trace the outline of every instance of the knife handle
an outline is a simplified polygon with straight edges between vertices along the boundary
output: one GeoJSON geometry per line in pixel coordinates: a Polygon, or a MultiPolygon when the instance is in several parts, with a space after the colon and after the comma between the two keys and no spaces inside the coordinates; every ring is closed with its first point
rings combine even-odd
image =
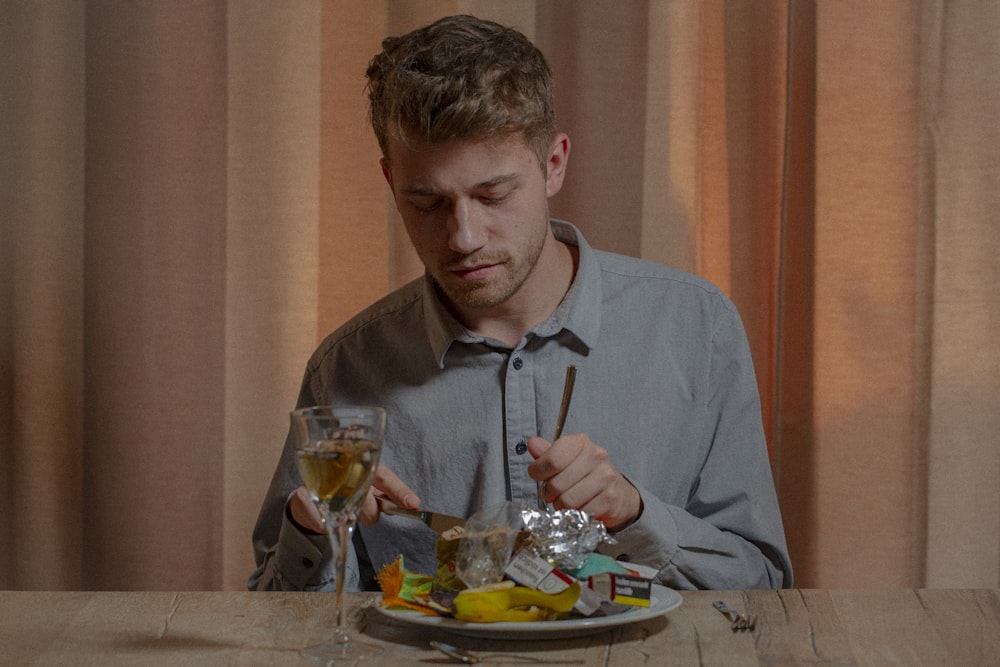
{"type": "Polygon", "coordinates": [[[407,517],[417,519],[429,525],[430,518],[427,512],[419,510],[413,510],[404,508],[394,505],[383,510],[385,514],[407,517]]]}
{"type": "Polygon", "coordinates": [[[382,497],[376,499],[380,512],[390,515],[402,516],[417,519],[429,526],[430,518],[427,512],[423,511],[404,508],[382,497]]]}

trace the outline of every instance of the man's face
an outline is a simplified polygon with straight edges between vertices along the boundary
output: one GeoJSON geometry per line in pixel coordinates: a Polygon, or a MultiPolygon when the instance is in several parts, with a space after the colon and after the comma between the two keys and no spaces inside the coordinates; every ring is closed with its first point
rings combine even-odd
{"type": "Polygon", "coordinates": [[[518,135],[489,141],[457,140],[440,145],[408,147],[398,140],[390,140],[388,160],[383,160],[383,169],[411,242],[426,269],[452,305],[460,310],[485,312],[504,304],[523,289],[532,290],[530,276],[550,235],[547,199],[561,187],[563,162],[556,139],[555,169],[551,153],[544,170],[534,152],[518,135]]]}

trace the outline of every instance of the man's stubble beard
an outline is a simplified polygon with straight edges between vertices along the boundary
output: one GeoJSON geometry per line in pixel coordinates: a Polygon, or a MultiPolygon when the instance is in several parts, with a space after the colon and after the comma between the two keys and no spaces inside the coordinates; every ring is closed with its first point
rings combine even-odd
{"type": "Polygon", "coordinates": [[[548,234],[548,211],[546,210],[545,224],[542,234],[532,237],[529,244],[523,248],[526,252],[516,264],[510,255],[494,258],[485,258],[491,263],[499,261],[507,270],[501,278],[475,281],[457,287],[445,286],[432,275],[432,279],[437,287],[454,305],[464,308],[475,309],[495,307],[504,303],[518,293],[535,269],[548,234]]]}

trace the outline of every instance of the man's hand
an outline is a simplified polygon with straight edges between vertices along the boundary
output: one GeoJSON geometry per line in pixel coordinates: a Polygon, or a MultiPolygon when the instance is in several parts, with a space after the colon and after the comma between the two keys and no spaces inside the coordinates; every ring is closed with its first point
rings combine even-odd
{"type": "Polygon", "coordinates": [[[546,482],[546,499],[557,509],[577,509],[587,512],[604,523],[609,530],[623,527],[637,519],[642,509],[641,499],[637,490],[611,463],[606,451],[597,445],[585,434],[578,433],[564,436],[552,443],[540,437],[532,437],[527,442],[529,452],[536,460],[529,465],[528,471],[533,480],[546,482]]]}
{"type": "MultiPolygon", "coordinates": [[[[420,498],[389,469],[379,464],[372,484],[362,504],[359,514],[359,521],[366,525],[374,524],[378,519],[380,512],[376,501],[376,497],[385,497],[400,506],[409,509],[417,509],[420,505],[420,498]]],[[[308,491],[304,486],[300,486],[290,498],[288,505],[293,521],[301,528],[315,533],[326,534],[326,528],[321,516],[308,491]]]]}
{"type": "Polygon", "coordinates": [[[299,486],[288,501],[289,510],[293,521],[301,528],[314,533],[326,534],[326,528],[319,512],[308,491],[304,486],[299,486]]]}
{"type": "Polygon", "coordinates": [[[380,512],[377,501],[379,497],[387,498],[401,507],[408,509],[417,509],[420,505],[420,498],[388,468],[379,465],[373,482],[363,502],[359,515],[359,521],[365,525],[371,525],[378,521],[380,512]]]}

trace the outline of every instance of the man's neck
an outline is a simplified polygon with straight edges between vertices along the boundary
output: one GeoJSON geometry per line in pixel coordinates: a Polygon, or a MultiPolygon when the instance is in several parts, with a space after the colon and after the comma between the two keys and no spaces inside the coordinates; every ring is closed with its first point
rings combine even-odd
{"type": "Polygon", "coordinates": [[[486,311],[471,310],[459,313],[460,319],[467,328],[479,334],[502,342],[512,348],[516,347],[527,332],[548,318],[563,300],[575,277],[578,258],[578,250],[550,236],[542,253],[550,253],[548,257],[541,257],[528,281],[532,284],[530,289],[522,289],[505,303],[486,311]]]}

